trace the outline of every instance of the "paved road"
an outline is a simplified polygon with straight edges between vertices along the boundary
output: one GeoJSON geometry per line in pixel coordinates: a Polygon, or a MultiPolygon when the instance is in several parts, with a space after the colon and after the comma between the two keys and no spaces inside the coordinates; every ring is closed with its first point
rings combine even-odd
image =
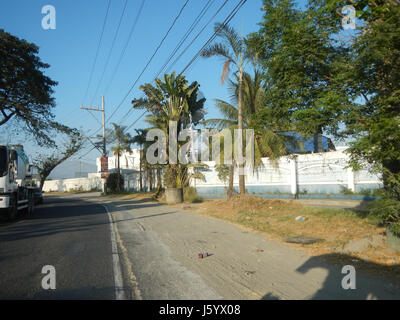
{"type": "Polygon", "coordinates": [[[104,207],[99,204],[88,202],[82,197],[53,196],[45,198],[45,204],[36,208],[35,213],[30,217],[21,217],[12,222],[0,222],[0,299],[115,299],[115,294],[109,220],[104,207]],[[56,290],[44,290],[41,285],[42,279],[45,275],[41,273],[44,265],[51,265],[55,267],[56,273],[56,290]]]}
{"type": "MultiPolygon", "coordinates": [[[[357,290],[342,290],[341,283],[343,276],[340,266],[334,266],[328,263],[329,257],[311,257],[288,246],[270,240],[264,235],[248,231],[221,220],[217,220],[189,210],[182,211],[177,207],[165,206],[155,202],[100,198],[96,194],[49,196],[45,204],[39,207],[33,216],[22,218],[10,223],[0,223],[0,299],[115,299],[115,256],[111,241],[109,219],[103,205],[111,212],[123,275],[123,284],[127,298],[136,299],[302,299],[400,299],[400,289],[390,281],[357,273],[357,290]],[[53,265],[56,270],[56,291],[43,290],[41,286],[42,278],[41,270],[44,265],[53,265]],[[204,259],[197,258],[199,252],[207,252],[211,255],[204,259]]],[[[398,266],[394,266],[392,272],[398,272],[398,266]]]]}

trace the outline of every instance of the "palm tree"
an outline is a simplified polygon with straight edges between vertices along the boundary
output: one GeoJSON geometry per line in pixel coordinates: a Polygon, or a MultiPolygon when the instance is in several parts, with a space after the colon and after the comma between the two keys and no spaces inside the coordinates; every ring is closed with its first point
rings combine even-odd
{"type": "MultiPolygon", "coordinates": [[[[245,72],[243,75],[242,93],[243,119],[243,124],[245,128],[254,128],[253,121],[254,116],[261,108],[265,108],[264,103],[265,92],[262,74],[255,66],[253,76],[245,72]]],[[[286,137],[277,134],[270,130],[264,128],[260,129],[258,128],[255,133],[254,145],[255,157],[254,167],[257,168],[262,162],[261,157],[268,157],[273,160],[286,153],[285,142],[286,137]]],[[[232,130],[238,126],[238,108],[235,106],[238,105],[238,99],[239,87],[238,76],[235,82],[230,79],[228,88],[231,93],[231,97],[232,103],[217,99],[215,100],[217,108],[224,117],[220,118],[208,119],[202,122],[203,125],[222,130],[226,128],[232,130]]],[[[232,196],[233,191],[234,169],[234,163],[229,168],[229,184],[227,194],[228,197],[232,196]]]]}
{"type": "MultiPolygon", "coordinates": [[[[242,107],[243,103],[242,96],[243,78],[244,70],[247,64],[255,58],[251,51],[247,48],[245,40],[231,27],[225,24],[217,23],[215,26],[215,33],[222,41],[222,42],[214,44],[202,51],[201,56],[208,58],[214,56],[222,57],[225,60],[221,77],[222,85],[229,76],[230,70],[230,65],[233,65],[238,78],[238,99],[237,122],[239,130],[243,130],[243,109],[242,107]]],[[[242,172],[244,171],[240,170],[242,173],[239,177],[239,188],[241,194],[245,194],[245,178],[242,172]]],[[[243,151],[243,143],[240,139],[239,141],[243,151]]],[[[239,169],[243,169],[243,163],[239,165],[239,169]]]]}
{"type": "MultiPolygon", "coordinates": [[[[132,102],[134,108],[145,108],[152,113],[146,117],[146,121],[153,128],[157,128],[163,130],[167,139],[166,144],[168,146],[169,140],[169,125],[170,121],[177,121],[177,134],[191,122],[196,125],[203,119],[205,113],[204,108],[205,98],[199,98],[199,85],[196,81],[189,85],[184,76],[175,76],[175,72],[170,75],[165,74],[162,80],[158,79],[155,80],[156,86],[149,84],[142,85],[140,88],[145,94],[146,98],[134,100],[132,102]]],[[[168,165],[169,187],[177,187],[180,167],[174,164],[168,165]]],[[[166,151],[167,160],[169,159],[168,148],[166,151]]]]}
{"type": "Polygon", "coordinates": [[[113,154],[117,156],[118,179],[118,191],[120,191],[120,177],[121,173],[120,166],[120,158],[123,152],[132,152],[131,147],[130,147],[133,139],[129,133],[125,133],[126,127],[124,126],[120,126],[114,123],[112,123],[113,127],[113,129],[109,134],[110,139],[111,139],[116,142],[115,143],[114,147],[112,147],[113,154]]]}
{"type": "Polygon", "coordinates": [[[141,193],[143,190],[142,168],[143,158],[143,146],[144,146],[146,142],[146,138],[147,130],[145,129],[135,129],[136,133],[132,140],[132,143],[138,144],[140,149],[139,151],[140,155],[139,164],[139,168],[140,188],[141,193]]]}

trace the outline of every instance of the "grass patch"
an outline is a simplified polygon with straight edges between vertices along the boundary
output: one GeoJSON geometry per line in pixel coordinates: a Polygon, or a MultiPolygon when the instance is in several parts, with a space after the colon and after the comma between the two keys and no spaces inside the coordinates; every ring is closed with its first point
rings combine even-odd
{"type": "Polygon", "coordinates": [[[282,241],[288,237],[295,237],[299,236],[319,238],[325,240],[318,243],[307,245],[312,254],[322,254],[331,253],[351,240],[357,239],[376,234],[382,234],[385,230],[378,218],[367,211],[340,209],[332,209],[308,207],[303,206],[294,200],[263,199],[258,197],[250,196],[242,196],[238,195],[230,199],[226,199],[206,201],[198,206],[204,214],[240,225],[255,231],[264,232],[268,234],[271,238],[282,241]],[[297,216],[301,216],[305,217],[305,221],[300,222],[295,220],[297,216]]]}
{"type": "Polygon", "coordinates": [[[195,203],[199,203],[203,202],[203,200],[197,193],[195,189],[196,188],[190,187],[186,187],[188,188],[184,188],[183,193],[185,203],[186,202],[195,203]]]}

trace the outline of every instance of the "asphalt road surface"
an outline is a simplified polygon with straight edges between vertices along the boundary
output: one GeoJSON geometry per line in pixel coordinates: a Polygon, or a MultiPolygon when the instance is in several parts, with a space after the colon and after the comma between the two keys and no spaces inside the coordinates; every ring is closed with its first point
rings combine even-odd
{"type": "MultiPolygon", "coordinates": [[[[178,206],[167,206],[149,200],[132,200],[109,197],[104,198],[92,193],[77,195],[54,195],[45,197],[45,204],[38,207],[32,216],[23,216],[12,222],[0,222],[0,299],[112,299],[159,300],[182,299],[194,300],[323,299],[400,299],[400,288],[390,279],[363,274],[356,259],[351,262],[357,272],[355,290],[344,290],[342,286],[342,264],[332,265],[326,255],[313,257],[291,247],[268,239],[265,235],[249,231],[221,220],[211,218],[193,210],[183,210],[178,206]],[[56,288],[47,290],[42,287],[42,282],[49,274],[42,274],[42,268],[49,265],[56,269],[56,288]],[[210,253],[205,259],[199,259],[198,253],[210,253]],[[113,222],[111,229],[110,216],[113,222]]],[[[390,270],[398,273],[398,266],[392,266],[390,270]]]]}
{"type": "MultiPolygon", "coordinates": [[[[0,299],[115,299],[114,271],[113,266],[109,219],[106,210],[102,205],[87,201],[81,197],[56,197],[46,197],[43,205],[36,207],[35,213],[31,216],[21,216],[13,222],[0,221],[0,299]],[[56,290],[42,288],[42,279],[50,274],[48,270],[42,275],[42,268],[47,265],[53,266],[55,270],[55,278],[56,290]]],[[[50,283],[47,276],[45,283],[50,283]]]]}

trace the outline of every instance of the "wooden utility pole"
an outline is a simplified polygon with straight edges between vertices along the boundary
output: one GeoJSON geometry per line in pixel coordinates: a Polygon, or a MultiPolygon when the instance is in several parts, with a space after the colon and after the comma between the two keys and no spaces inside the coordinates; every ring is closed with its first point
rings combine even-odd
{"type": "Polygon", "coordinates": [[[102,123],[101,121],[102,128],[103,146],[103,156],[107,156],[106,146],[105,119],[105,109],[104,96],[102,96],[102,107],[101,109],[99,108],[86,107],[80,106],[81,109],[89,111],[90,114],[98,121],[96,117],[91,113],[91,111],[95,111],[103,113],[102,114],[102,123]]]}

